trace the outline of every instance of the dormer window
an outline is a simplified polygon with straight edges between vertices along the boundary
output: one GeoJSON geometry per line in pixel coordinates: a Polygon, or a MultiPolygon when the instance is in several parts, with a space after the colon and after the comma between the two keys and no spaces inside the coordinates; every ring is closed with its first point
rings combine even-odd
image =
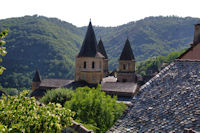
{"type": "Polygon", "coordinates": [[[92,69],[96,68],[95,67],[95,62],[93,60],[92,65],[92,69]]]}
{"type": "Polygon", "coordinates": [[[86,61],[84,61],[84,68],[86,68],[86,61]]]}

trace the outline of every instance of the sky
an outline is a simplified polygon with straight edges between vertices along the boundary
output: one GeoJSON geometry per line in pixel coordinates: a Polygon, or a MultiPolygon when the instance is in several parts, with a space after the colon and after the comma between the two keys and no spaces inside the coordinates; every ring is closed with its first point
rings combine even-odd
{"type": "Polygon", "coordinates": [[[0,19],[15,17],[19,17],[27,15],[33,15],[37,14],[42,16],[58,18],[62,20],[73,24],[79,27],[88,25],[90,18],[94,26],[116,26],[128,23],[128,22],[135,21],[151,16],[171,16],[173,15],[181,17],[196,17],[200,18],[199,8],[200,0],[0,0],[0,19]]]}

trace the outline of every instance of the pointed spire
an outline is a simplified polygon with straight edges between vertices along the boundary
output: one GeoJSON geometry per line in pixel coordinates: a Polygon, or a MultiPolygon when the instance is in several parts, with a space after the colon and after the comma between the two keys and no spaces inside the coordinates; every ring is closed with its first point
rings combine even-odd
{"type": "Polygon", "coordinates": [[[126,41],[126,42],[122,51],[121,56],[120,54],[120,59],[118,60],[135,60],[133,52],[131,48],[130,43],[128,39],[128,37],[126,41]]]}
{"type": "Polygon", "coordinates": [[[86,34],[85,38],[82,45],[81,49],[78,55],[78,57],[95,57],[97,54],[97,43],[94,31],[92,25],[91,20],[90,20],[86,34]]]}
{"type": "Polygon", "coordinates": [[[106,59],[108,59],[108,56],[107,55],[102,41],[101,39],[101,37],[97,46],[97,51],[101,53],[105,58],[106,59]]]}
{"type": "Polygon", "coordinates": [[[36,70],[34,77],[32,81],[35,82],[41,82],[41,78],[40,74],[38,70],[36,70]]]}

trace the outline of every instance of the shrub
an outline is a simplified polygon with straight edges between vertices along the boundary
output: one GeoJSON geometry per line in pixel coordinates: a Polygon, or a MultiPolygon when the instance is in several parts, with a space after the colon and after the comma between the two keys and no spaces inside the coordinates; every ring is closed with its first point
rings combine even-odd
{"type": "Polygon", "coordinates": [[[0,100],[0,132],[61,132],[61,128],[62,129],[72,124],[72,118],[75,114],[68,109],[62,108],[60,104],[49,103],[47,106],[40,106],[33,96],[30,98],[25,96],[29,93],[26,91],[16,96],[2,96],[0,100]]]}
{"type": "Polygon", "coordinates": [[[63,88],[62,89],[58,89],[52,90],[47,91],[47,92],[44,97],[41,98],[40,101],[41,102],[45,104],[48,104],[49,102],[54,103],[60,103],[63,107],[64,105],[64,103],[72,98],[73,91],[71,89],[67,89],[63,88]]]}
{"type": "Polygon", "coordinates": [[[112,98],[111,97],[111,96],[105,94],[105,92],[102,92],[98,86],[97,89],[91,88],[93,89],[91,89],[87,87],[83,87],[81,88],[77,88],[71,100],[70,101],[66,101],[65,106],[65,107],[70,109],[76,112],[75,118],[74,116],[75,120],[84,124],[92,125],[97,128],[96,129],[97,132],[106,132],[122,114],[126,106],[122,103],[117,103],[117,101],[116,97],[112,98]]]}
{"type": "Polygon", "coordinates": [[[4,89],[7,94],[11,96],[18,95],[19,91],[15,88],[6,88],[4,89]]]}

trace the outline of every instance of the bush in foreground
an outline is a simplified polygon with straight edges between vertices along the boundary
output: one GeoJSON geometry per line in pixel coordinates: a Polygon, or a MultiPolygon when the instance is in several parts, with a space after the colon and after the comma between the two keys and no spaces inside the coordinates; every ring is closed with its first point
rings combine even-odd
{"type": "Polygon", "coordinates": [[[67,127],[72,124],[72,118],[75,114],[68,109],[62,108],[60,104],[49,103],[48,105],[44,106],[40,106],[33,97],[30,98],[25,96],[29,93],[26,91],[16,96],[2,96],[0,100],[0,132],[61,132],[61,129],[67,127]]]}
{"type": "Polygon", "coordinates": [[[40,100],[40,102],[45,103],[43,104],[48,104],[49,102],[54,103],[60,103],[63,107],[64,105],[64,103],[72,98],[73,91],[70,89],[61,88],[61,89],[50,90],[48,91],[47,92],[40,100]]]}
{"type": "Polygon", "coordinates": [[[70,109],[76,113],[75,117],[76,121],[80,122],[84,124],[89,125],[89,127],[93,127],[93,130],[96,130],[96,132],[106,132],[122,114],[126,106],[122,103],[117,103],[117,101],[116,97],[112,98],[111,97],[111,96],[105,94],[105,92],[102,92],[99,87],[96,89],[93,88],[91,89],[87,87],[83,87],[81,88],[77,88],[71,100],[70,101],[66,101],[65,106],[66,108],[70,109]]]}

